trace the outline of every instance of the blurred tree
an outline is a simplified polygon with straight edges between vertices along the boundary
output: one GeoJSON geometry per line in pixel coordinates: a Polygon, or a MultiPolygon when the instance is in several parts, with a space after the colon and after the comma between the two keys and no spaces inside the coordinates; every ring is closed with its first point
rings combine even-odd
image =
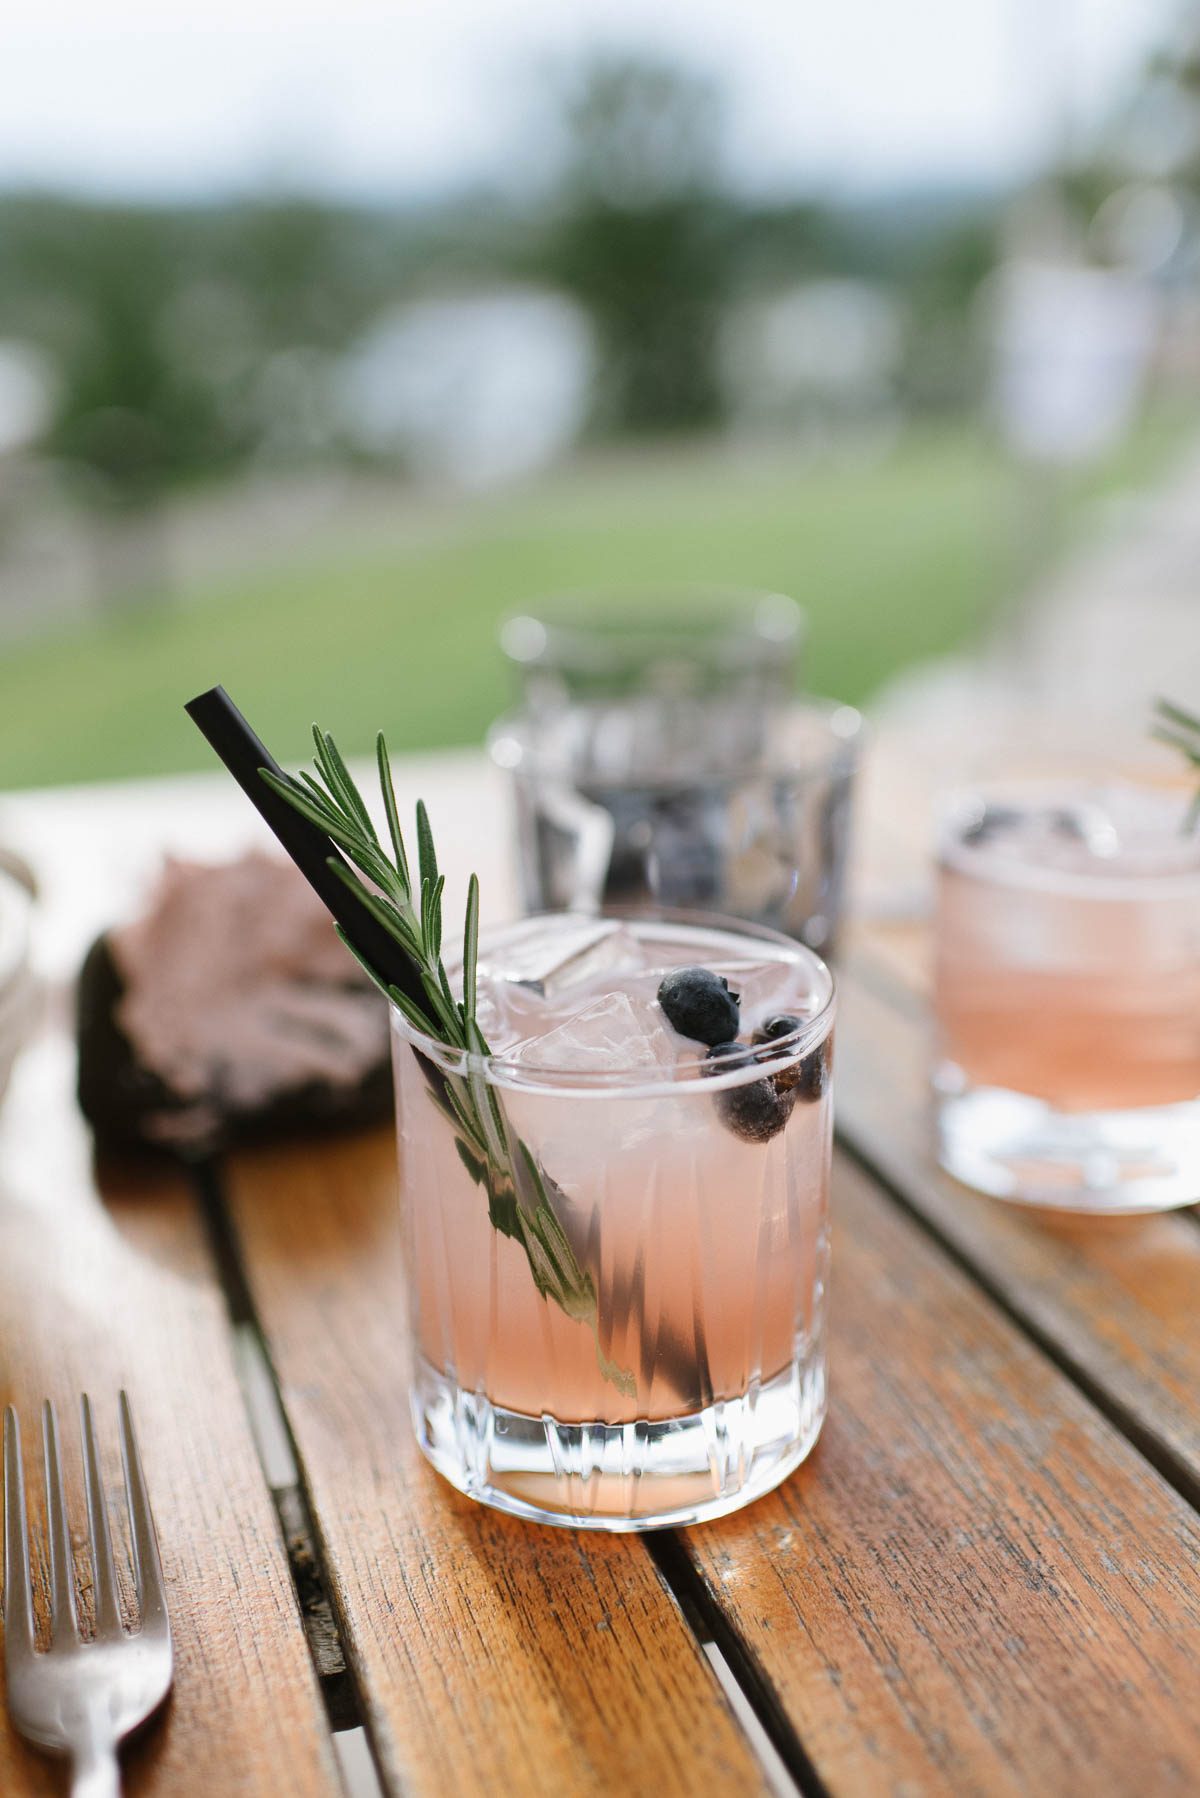
{"type": "Polygon", "coordinates": [[[162,330],[163,315],[188,274],[187,234],[178,218],[142,209],[29,198],[6,206],[2,241],[0,315],[5,329],[27,337],[49,352],[56,370],[55,408],[44,448],[63,463],[101,528],[95,537],[100,590],[133,588],[142,598],[161,593],[167,578],[156,506],[168,483],[194,468],[218,466],[235,451],[203,381],[172,358],[162,330]],[[114,567],[111,554],[116,539],[105,527],[114,520],[130,523],[114,567]]]}
{"type": "MultiPolygon", "coordinates": [[[[797,280],[853,271],[855,243],[844,216],[829,204],[809,199],[744,205],[738,209],[731,233],[730,251],[733,279],[740,290],[762,291],[785,286],[797,280]]],[[[863,269],[867,275],[878,271],[863,269]]]]}
{"type": "MultiPolygon", "coordinates": [[[[184,479],[217,473],[244,460],[279,427],[279,359],[297,348],[330,354],[343,346],[393,288],[394,251],[374,222],[349,209],[288,200],[210,208],[112,206],[29,196],[5,201],[0,212],[0,330],[35,343],[49,354],[56,374],[52,424],[42,447],[64,467],[97,523],[97,566],[101,589],[161,591],[167,579],[157,510],[165,490],[184,479]]],[[[330,448],[318,428],[319,448],[330,448]]]]}
{"type": "Polygon", "coordinates": [[[140,505],[151,501],[171,477],[196,466],[208,466],[228,449],[202,381],[182,372],[170,354],[161,328],[164,312],[188,276],[188,236],[175,216],[140,209],[32,199],[8,205],[4,225],[2,313],[5,328],[39,343],[51,354],[58,371],[57,404],[46,448],[88,472],[116,502],[140,505]]]}
{"type": "Polygon", "coordinates": [[[906,356],[901,374],[900,397],[907,408],[919,414],[961,414],[979,403],[986,383],[986,359],[971,305],[988,274],[996,267],[1000,245],[1000,215],[982,210],[947,227],[914,261],[900,287],[908,317],[906,356]]]}
{"type": "Polygon", "coordinates": [[[594,321],[602,358],[597,397],[597,424],[608,432],[693,428],[713,421],[720,410],[715,372],[715,333],[732,278],[731,238],[736,211],[718,185],[721,103],[714,84],[664,63],[606,57],[590,62],[568,85],[563,102],[564,162],[546,231],[535,253],[543,276],[577,297],[594,321]]]}

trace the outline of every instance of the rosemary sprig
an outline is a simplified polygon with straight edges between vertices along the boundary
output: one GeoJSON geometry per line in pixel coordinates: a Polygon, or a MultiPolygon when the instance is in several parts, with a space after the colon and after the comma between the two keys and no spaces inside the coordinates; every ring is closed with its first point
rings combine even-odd
{"type": "Polygon", "coordinates": [[[466,1073],[451,1073],[420,1057],[432,1100],[454,1130],[457,1153],[470,1178],[486,1191],[491,1224],[523,1247],[537,1292],[592,1330],[600,1372],[626,1395],[635,1392],[634,1377],[605,1356],[599,1340],[596,1287],[592,1275],[581,1267],[555,1209],[553,1197],[566,1198],[511,1129],[496,1088],[485,1079],[477,1060],[491,1053],[476,1016],[480,886],[474,873],[469,882],[463,935],[462,1000],[455,998],[442,957],[444,876],[439,872],[432,829],[423,801],[416,806],[417,880],[413,879],[399,818],[388,753],[382,732],[377,739],[377,766],[392,853],[386,851],[360,793],[331,736],[313,725],[316,775],[279,776],[264,767],[260,775],[274,791],[328,835],[353,866],[331,856],[330,867],[406,952],[418,973],[423,1003],[383,980],[338,926],[336,931],[373,981],[418,1032],[470,1057],[466,1073]]]}
{"type": "MultiPolygon", "coordinates": [[[[1160,697],[1155,704],[1155,720],[1151,729],[1152,736],[1180,752],[1200,774],[1200,718],[1175,703],[1160,697]]],[[[1198,788],[1186,811],[1181,828],[1181,834],[1191,834],[1200,822],[1200,788],[1198,788]]]]}

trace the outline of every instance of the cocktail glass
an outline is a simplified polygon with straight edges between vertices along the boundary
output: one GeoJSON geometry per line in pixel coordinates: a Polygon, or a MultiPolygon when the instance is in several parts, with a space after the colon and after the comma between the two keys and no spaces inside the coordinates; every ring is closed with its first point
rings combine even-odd
{"type": "Polygon", "coordinates": [[[958,798],[947,808],[938,861],[935,1000],[938,1045],[934,1077],[939,1159],[952,1174],[980,1191],[1019,1202],[1085,1212],[1130,1212],[1190,1204],[1200,1198],[1200,840],[1180,833],[1185,803],[1174,794],[1126,786],[1058,788],[1029,785],[958,798]]]}
{"type": "Polygon", "coordinates": [[[412,1410],[418,1440],[432,1464],[457,1488],[494,1507],[547,1523],[625,1531],[692,1522],[732,1511],[778,1483],[813,1447],[824,1415],[832,981],[822,962],[792,941],[718,921],[601,921],[563,915],[536,918],[484,936],[477,1012],[492,1053],[469,1057],[421,1036],[395,1011],[392,1016],[413,1354],[412,1410]],[[665,970],[703,965],[740,992],[743,1039],[773,1018],[790,1020],[784,1033],[720,1059],[671,1030],[655,997],[665,970]]]}

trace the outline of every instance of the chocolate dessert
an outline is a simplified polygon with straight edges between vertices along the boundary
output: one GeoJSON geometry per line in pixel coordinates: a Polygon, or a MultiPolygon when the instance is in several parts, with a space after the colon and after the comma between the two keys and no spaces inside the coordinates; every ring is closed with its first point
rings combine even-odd
{"type": "Polygon", "coordinates": [[[252,1138],[377,1121],[391,1113],[387,1005],[331,929],[327,910],[293,865],[256,852],[221,867],[169,861],[145,915],[100,937],[87,955],[78,988],[79,1100],[99,1139],[108,1144],[151,1144],[191,1158],[252,1138]]]}

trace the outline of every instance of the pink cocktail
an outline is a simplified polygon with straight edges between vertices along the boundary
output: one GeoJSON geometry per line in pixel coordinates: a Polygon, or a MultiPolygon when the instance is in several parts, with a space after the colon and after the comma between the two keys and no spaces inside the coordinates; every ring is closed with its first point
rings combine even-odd
{"type": "Polygon", "coordinates": [[[777,1483],[812,1447],[824,1414],[832,980],[817,957],[781,936],[716,924],[597,921],[562,915],[534,919],[484,938],[477,1011],[491,1054],[471,1059],[418,1036],[398,1013],[393,1017],[402,1179],[415,1357],[413,1404],[417,1433],[430,1460],[458,1487],[487,1502],[541,1520],[624,1530],[684,1522],[729,1511],[777,1483]],[[714,1049],[675,1030],[656,998],[667,970],[701,966],[741,996],[737,1044],[714,1049]],[[478,1119],[499,1138],[488,1157],[478,1119]]]}
{"type": "Polygon", "coordinates": [[[949,1170],[983,1191],[1032,1203],[1102,1211],[1153,1209],[1200,1199],[1200,839],[1180,832],[1183,801],[1154,791],[1116,787],[1085,791],[1026,790],[988,801],[967,800],[951,810],[939,857],[935,991],[940,1158],[949,1170]]]}

